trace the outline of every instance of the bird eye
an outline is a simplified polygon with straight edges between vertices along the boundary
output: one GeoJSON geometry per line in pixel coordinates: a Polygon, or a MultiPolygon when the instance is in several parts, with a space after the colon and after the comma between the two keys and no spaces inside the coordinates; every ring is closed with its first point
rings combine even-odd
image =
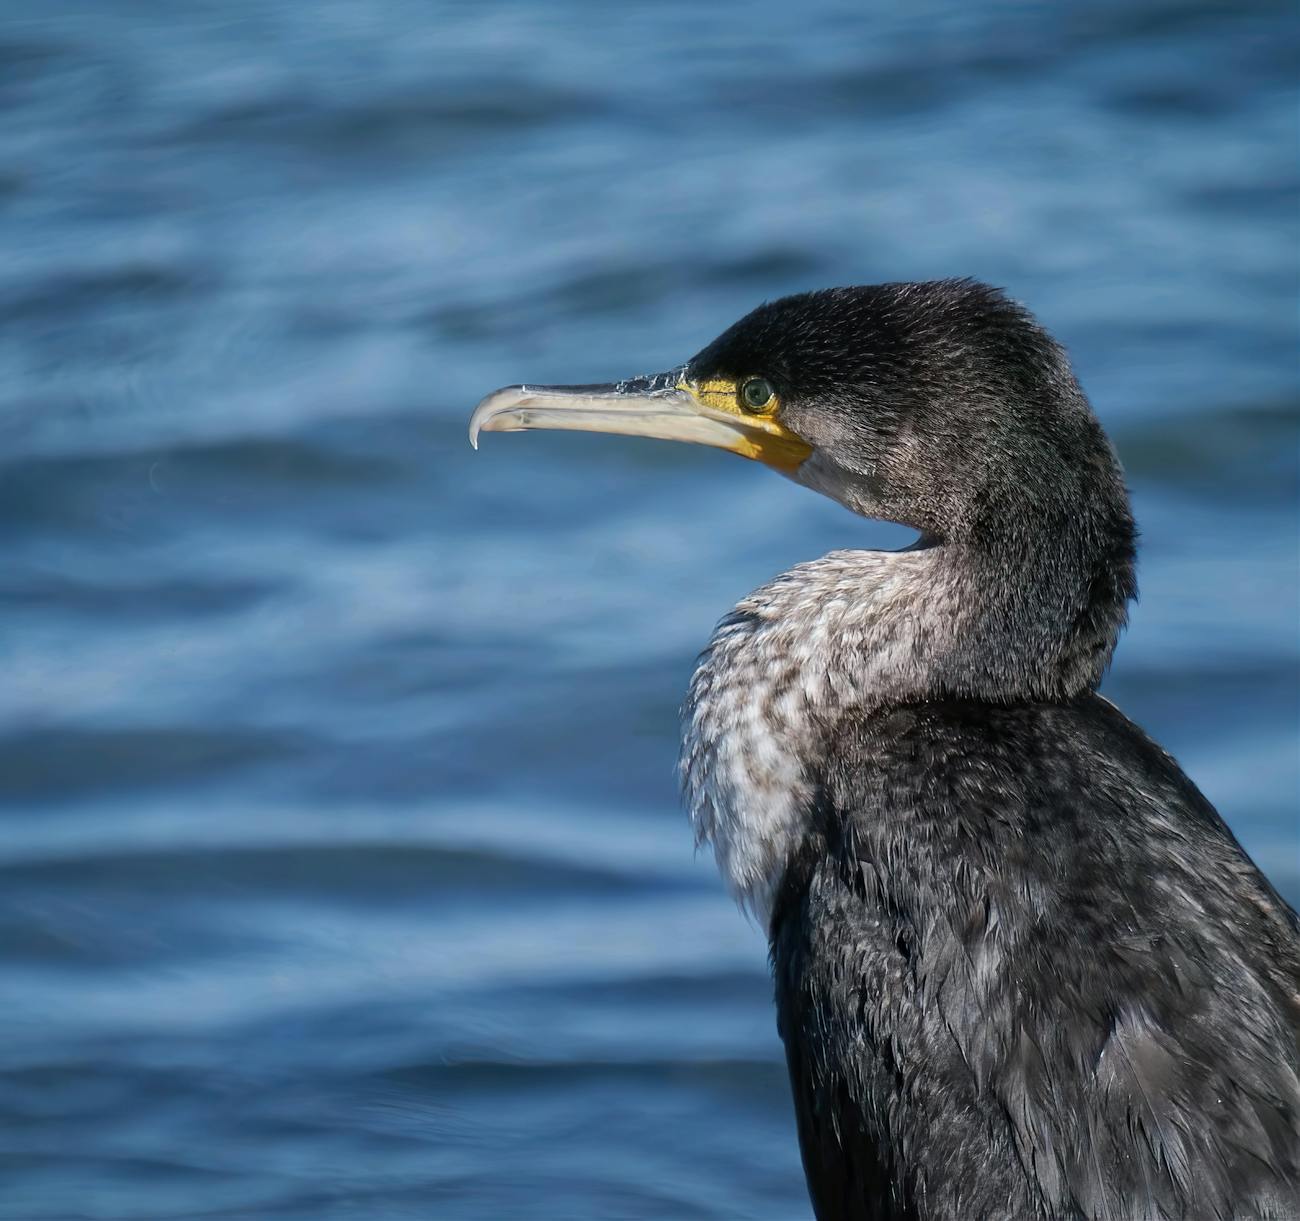
{"type": "Polygon", "coordinates": [[[742,384],[739,395],[741,407],[747,412],[755,413],[763,411],[771,405],[775,397],[775,393],[770,383],[762,378],[752,378],[742,384]]]}

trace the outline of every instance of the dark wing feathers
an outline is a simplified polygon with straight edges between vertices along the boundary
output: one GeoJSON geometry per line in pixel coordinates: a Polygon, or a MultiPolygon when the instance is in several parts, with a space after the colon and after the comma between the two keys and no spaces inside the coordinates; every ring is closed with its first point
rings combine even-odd
{"type": "Polygon", "coordinates": [[[770,929],[780,1026],[787,1050],[804,1161],[819,1219],[1058,1218],[1300,1218],[1300,931],[1295,916],[1244,854],[1223,822],[1171,759],[1099,696],[1069,704],[1012,707],[957,703],[888,710],[845,720],[830,742],[804,848],[789,867],[770,929]]]}

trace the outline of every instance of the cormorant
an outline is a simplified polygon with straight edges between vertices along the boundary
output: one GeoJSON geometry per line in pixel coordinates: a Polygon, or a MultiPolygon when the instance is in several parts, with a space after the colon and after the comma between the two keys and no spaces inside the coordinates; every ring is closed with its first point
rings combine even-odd
{"type": "Polygon", "coordinates": [[[479,404],[469,430],[578,429],[693,441],[753,457],[860,514],[916,528],[918,543],[900,552],[837,551],[774,578],[724,616],[698,663],[683,712],[682,787],[694,822],[735,896],[765,922],[806,1176],[818,1219],[1300,1218],[1300,923],[1176,762],[1096,691],[1135,593],[1135,530],[1119,464],[1061,349],[1019,304],[977,281],[830,288],[758,307],[676,371],[612,385],[504,388],[479,404]]]}

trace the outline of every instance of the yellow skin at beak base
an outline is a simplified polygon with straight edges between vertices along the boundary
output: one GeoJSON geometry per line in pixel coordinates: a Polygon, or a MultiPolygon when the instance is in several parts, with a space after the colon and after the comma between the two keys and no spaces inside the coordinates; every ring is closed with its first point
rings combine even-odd
{"type": "Polygon", "coordinates": [[[735,417],[738,423],[734,444],[726,447],[730,451],[788,474],[796,470],[812,452],[812,447],[794,432],[785,428],[775,417],[781,405],[776,397],[762,413],[748,413],[739,408],[739,382],[728,379],[712,379],[696,383],[685,381],[679,382],[677,388],[689,394],[707,410],[735,417]]]}

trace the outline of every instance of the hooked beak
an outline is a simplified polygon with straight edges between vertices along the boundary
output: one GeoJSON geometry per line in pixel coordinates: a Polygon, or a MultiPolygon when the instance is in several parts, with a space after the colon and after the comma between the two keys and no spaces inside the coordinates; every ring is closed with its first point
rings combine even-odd
{"type": "Polygon", "coordinates": [[[683,368],[666,373],[612,384],[560,386],[510,386],[494,392],[479,403],[470,420],[469,438],[476,449],[480,432],[549,429],[598,432],[687,442],[720,448],[766,464],[788,474],[794,471],[812,451],[810,444],[772,418],[752,416],[706,404],[703,388],[692,384],[683,368]]]}

